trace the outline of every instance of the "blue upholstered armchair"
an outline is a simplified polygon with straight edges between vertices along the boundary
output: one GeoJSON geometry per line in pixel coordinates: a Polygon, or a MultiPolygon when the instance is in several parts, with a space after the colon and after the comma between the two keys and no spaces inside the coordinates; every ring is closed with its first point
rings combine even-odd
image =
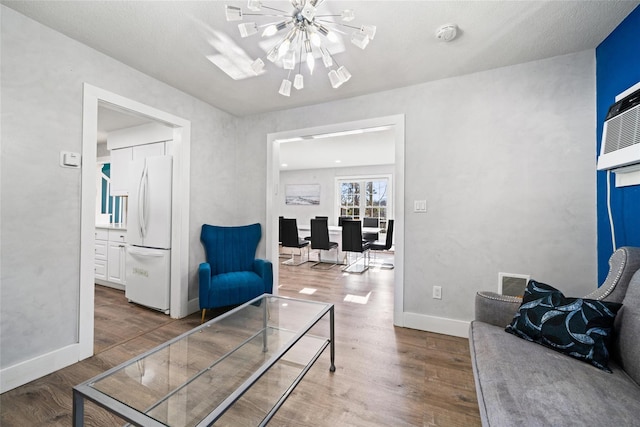
{"type": "Polygon", "coordinates": [[[203,224],[201,232],[201,241],[204,247],[207,262],[201,263],[199,267],[199,300],[203,322],[207,309],[240,304],[248,301],[264,293],[272,293],[273,279],[272,265],[270,261],[255,258],[256,249],[261,238],[261,225],[257,223],[252,225],[226,227],[203,224]]]}

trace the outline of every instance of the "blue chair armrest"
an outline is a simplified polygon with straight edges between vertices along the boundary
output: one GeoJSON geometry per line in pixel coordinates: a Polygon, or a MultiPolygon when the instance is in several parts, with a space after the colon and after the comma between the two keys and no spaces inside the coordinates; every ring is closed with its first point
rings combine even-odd
{"type": "Polygon", "coordinates": [[[253,263],[253,270],[263,279],[265,287],[264,293],[272,294],[273,282],[273,267],[271,262],[267,260],[261,259],[255,259],[253,263]]]}
{"type": "Polygon", "coordinates": [[[209,308],[209,290],[211,286],[211,269],[210,264],[205,262],[200,264],[198,269],[199,285],[199,304],[201,309],[209,308]]]}

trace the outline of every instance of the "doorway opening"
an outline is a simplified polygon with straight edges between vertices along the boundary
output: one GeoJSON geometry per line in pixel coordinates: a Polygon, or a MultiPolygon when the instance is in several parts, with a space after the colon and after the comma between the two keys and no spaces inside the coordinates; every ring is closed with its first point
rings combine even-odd
{"type": "Polygon", "coordinates": [[[394,233],[394,268],[394,325],[403,326],[404,264],[404,144],[405,138],[404,115],[397,115],[371,119],[307,128],[275,133],[267,135],[268,151],[267,156],[266,239],[267,245],[266,250],[268,259],[272,260],[274,273],[274,293],[277,293],[279,273],[278,217],[282,214],[280,210],[279,200],[284,198],[281,177],[281,141],[296,145],[296,141],[307,140],[311,137],[321,135],[361,133],[363,129],[374,129],[388,126],[393,135],[395,160],[392,167],[393,179],[393,215],[395,220],[394,233]]]}
{"type": "Polygon", "coordinates": [[[82,170],[81,217],[79,317],[78,331],[79,353],[79,360],[92,356],[94,352],[94,304],[96,200],[98,123],[99,108],[104,107],[143,120],[161,123],[172,128],[173,140],[169,154],[173,157],[173,171],[171,179],[175,195],[171,202],[171,239],[172,243],[170,283],[170,314],[172,318],[184,317],[189,313],[188,288],[188,235],[190,136],[190,122],[178,117],[146,105],[85,83],[83,102],[83,133],[82,156],[84,166],[82,170]]]}

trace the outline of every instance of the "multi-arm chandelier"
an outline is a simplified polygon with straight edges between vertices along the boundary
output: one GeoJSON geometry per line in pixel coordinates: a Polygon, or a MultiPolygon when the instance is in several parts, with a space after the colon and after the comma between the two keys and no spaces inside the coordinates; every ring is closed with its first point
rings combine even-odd
{"type": "MultiPolygon", "coordinates": [[[[336,33],[348,34],[339,27],[353,29],[350,35],[351,42],[363,50],[376,34],[376,27],[371,25],[354,26],[346,23],[353,21],[355,17],[353,10],[345,10],[339,15],[318,15],[317,10],[324,0],[290,0],[294,10],[289,12],[264,5],[260,0],[248,0],[247,8],[252,12],[246,13],[239,7],[226,5],[226,21],[240,21],[245,16],[277,17],[282,20],[258,25],[256,22],[239,23],[238,27],[242,37],[249,37],[261,31],[262,37],[270,37],[282,32],[287,31],[271,48],[265,58],[275,64],[279,63],[289,73],[280,85],[279,94],[290,97],[292,86],[298,90],[304,88],[304,78],[302,72],[303,57],[310,75],[314,72],[316,56],[321,57],[324,65],[329,71],[328,77],[332,87],[337,88],[350,79],[351,75],[344,65],[338,64],[326,45],[325,39],[330,42],[336,42],[338,38],[336,33]],[[292,83],[291,76],[297,64],[297,70],[292,83]],[[260,13],[264,8],[269,13],[260,13]],[[332,19],[339,17],[339,21],[332,19]]],[[[261,57],[251,63],[252,70],[257,76],[264,71],[265,63],[261,57]]]]}

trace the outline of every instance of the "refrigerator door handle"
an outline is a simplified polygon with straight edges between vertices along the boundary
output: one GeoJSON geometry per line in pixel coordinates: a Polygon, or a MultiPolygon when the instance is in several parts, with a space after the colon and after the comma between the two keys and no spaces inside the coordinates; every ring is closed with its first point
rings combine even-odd
{"type": "Polygon", "coordinates": [[[157,251],[150,251],[146,250],[136,249],[130,247],[128,250],[129,252],[132,256],[151,257],[162,257],[166,255],[157,251]]]}
{"type": "Polygon", "coordinates": [[[148,172],[148,167],[145,160],[144,176],[143,193],[144,193],[143,198],[143,213],[144,235],[146,239],[148,232],[148,218],[150,209],[149,194],[149,186],[148,184],[149,180],[148,176],[149,170],[148,172]]]}
{"type": "Polygon", "coordinates": [[[146,223],[147,197],[148,172],[147,168],[146,161],[138,184],[138,219],[139,231],[141,238],[146,237],[147,227],[146,223]]]}

